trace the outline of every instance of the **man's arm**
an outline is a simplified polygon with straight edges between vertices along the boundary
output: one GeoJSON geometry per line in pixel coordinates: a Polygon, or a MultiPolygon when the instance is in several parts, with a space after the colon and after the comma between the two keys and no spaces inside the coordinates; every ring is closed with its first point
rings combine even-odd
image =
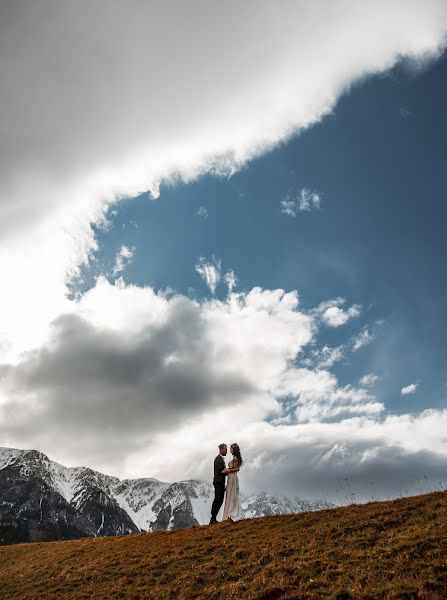
{"type": "Polygon", "coordinates": [[[222,472],[225,470],[226,466],[225,467],[225,462],[222,456],[220,456],[221,459],[220,464],[221,462],[220,469],[220,473],[225,475],[227,474],[222,472]]]}
{"type": "Polygon", "coordinates": [[[222,474],[222,470],[225,469],[225,463],[223,457],[220,455],[215,458],[214,465],[214,470],[215,476],[218,476],[222,474]]]}

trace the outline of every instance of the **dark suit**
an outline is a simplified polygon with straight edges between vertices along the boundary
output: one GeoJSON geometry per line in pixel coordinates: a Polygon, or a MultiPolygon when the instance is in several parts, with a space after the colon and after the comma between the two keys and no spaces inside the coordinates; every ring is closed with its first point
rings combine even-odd
{"type": "Polygon", "coordinates": [[[225,480],[226,474],[221,473],[225,468],[225,462],[223,456],[219,454],[214,461],[214,474],[213,483],[215,490],[215,495],[211,511],[211,520],[215,520],[224,500],[225,488],[225,480]]]}

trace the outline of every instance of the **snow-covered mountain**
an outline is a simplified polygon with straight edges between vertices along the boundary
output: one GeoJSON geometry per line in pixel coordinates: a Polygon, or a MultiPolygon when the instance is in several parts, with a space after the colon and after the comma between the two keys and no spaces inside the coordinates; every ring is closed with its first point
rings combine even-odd
{"type": "MultiPolygon", "coordinates": [[[[43,539],[39,533],[44,525],[51,525],[50,529],[56,531],[51,539],[70,536],[59,532],[70,528],[67,523],[76,520],[76,536],[114,535],[163,529],[175,529],[208,523],[214,491],[211,483],[194,480],[166,483],[150,478],[123,480],[83,467],[68,468],[51,460],[44,454],[35,450],[21,450],[9,448],[0,448],[0,539],[9,537],[1,531],[12,521],[17,531],[26,525],[28,533],[21,536],[20,541],[28,539],[43,539]],[[54,507],[55,501],[59,508],[60,516],[54,507]]],[[[255,517],[317,510],[330,507],[325,502],[256,493],[242,494],[241,501],[247,517],[255,517]]]]}

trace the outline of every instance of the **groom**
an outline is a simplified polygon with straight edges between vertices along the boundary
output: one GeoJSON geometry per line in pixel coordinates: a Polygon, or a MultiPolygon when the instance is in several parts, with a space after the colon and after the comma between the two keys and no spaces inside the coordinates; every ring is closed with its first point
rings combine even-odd
{"type": "Polygon", "coordinates": [[[225,488],[225,480],[226,474],[221,473],[226,467],[224,458],[227,453],[227,444],[219,444],[219,452],[214,461],[214,474],[213,483],[215,491],[215,495],[211,511],[211,516],[210,525],[218,522],[216,518],[224,500],[225,488]]]}

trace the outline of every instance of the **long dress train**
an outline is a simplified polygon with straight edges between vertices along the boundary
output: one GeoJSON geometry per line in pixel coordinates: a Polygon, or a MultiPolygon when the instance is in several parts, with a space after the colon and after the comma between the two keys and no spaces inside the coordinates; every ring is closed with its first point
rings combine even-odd
{"type": "MultiPolygon", "coordinates": [[[[226,491],[223,519],[222,520],[230,519],[234,521],[246,518],[240,502],[239,483],[237,472],[227,474],[226,491]]],[[[227,467],[232,468],[234,464],[232,459],[227,467]]]]}

